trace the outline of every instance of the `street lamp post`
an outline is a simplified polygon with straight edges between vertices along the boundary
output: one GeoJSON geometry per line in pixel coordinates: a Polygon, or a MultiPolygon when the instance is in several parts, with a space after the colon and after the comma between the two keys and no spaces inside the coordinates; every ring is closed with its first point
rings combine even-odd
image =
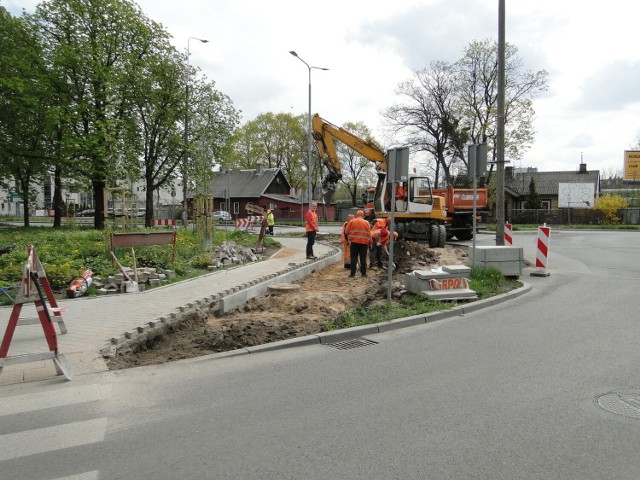
{"type": "Polygon", "coordinates": [[[308,70],[308,183],[308,188],[307,195],[308,205],[310,206],[312,199],[311,183],[312,157],[312,140],[311,97],[311,69],[317,69],[326,71],[330,69],[322,67],[311,66],[305,61],[294,51],[290,51],[289,53],[298,59],[307,66],[308,70]]]}
{"type": "Polygon", "coordinates": [[[208,43],[208,40],[195,37],[188,37],[187,46],[187,58],[185,85],[185,119],[184,132],[185,152],[185,156],[183,164],[183,206],[182,219],[183,227],[186,228],[188,224],[188,204],[187,200],[188,186],[188,177],[187,173],[189,156],[189,136],[188,132],[189,122],[189,67],[190,45],[190,40],[192,39],[200,41],[202,43],[208,43]]]}

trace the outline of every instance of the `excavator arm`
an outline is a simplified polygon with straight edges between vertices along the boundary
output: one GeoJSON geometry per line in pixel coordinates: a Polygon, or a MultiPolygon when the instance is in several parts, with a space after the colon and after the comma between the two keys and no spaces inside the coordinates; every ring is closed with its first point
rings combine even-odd
{"type": "Polygon", "coordinates": [[[324,164],[328,170],[328,175],[323,179],[322,186],[325,202],[330,203],[332,196],[336,189],[338,181],[342,178],[341,169],[335,146],[334,140],[335,138],[354,150],[367,159],[377,164],[378,171],[386,172],[387,166],[384,152],[370,142],[360,138],[344,129],[334,125],[315,114],[312,123],[312,135],[315,141],[320,155],[324,164]]]}

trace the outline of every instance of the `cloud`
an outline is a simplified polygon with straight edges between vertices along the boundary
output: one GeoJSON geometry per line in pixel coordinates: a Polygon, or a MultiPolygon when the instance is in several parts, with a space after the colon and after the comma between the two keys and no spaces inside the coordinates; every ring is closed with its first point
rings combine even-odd
{"type": "Polygon", "coordinates": [[[585,78],[580,96],[576,103],[576,107],[584,110],[609,111],[618,110],[626,106],[640,101],[640,90],[637,85],[640,77],[640,60],[632,61],[624,61],[620,60],[608,64],[600,68],[593,74],[585,78]]]}

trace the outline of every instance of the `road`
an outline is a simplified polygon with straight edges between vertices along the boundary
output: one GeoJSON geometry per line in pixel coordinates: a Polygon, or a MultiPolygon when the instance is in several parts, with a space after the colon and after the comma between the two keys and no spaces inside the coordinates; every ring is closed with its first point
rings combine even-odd
{"type": "MultiPolygon", "coordinates": [[[[208,357],[98,375],[83,375],[72,382],[48,381],[0,388],[0,470],[3,478],[22,479],[392,479],[640,479],[640,394],[638,374],[640,334],[636,301],[640,278],[640,235],[632,232],[552,232],[549,277],[522,277],[533,286],[529,293],[512,302],[444,321],[368,337],[374,343],[345,350],[321,345],[220,359],[208,357]]],[[[535,245],[535,234],[515,234],[513,244],[535,245]]],[[[488,234],[480,242],[488,245],[493,239],[488,234]]]]}

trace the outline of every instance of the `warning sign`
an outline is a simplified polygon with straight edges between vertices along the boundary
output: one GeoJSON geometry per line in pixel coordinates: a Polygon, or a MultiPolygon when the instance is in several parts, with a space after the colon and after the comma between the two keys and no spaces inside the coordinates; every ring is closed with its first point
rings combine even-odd
{"type": "Polygon", "coordinates": [[[629,181],[640,181],[640,151],[624,151],[624,180],[629,181]]]}

